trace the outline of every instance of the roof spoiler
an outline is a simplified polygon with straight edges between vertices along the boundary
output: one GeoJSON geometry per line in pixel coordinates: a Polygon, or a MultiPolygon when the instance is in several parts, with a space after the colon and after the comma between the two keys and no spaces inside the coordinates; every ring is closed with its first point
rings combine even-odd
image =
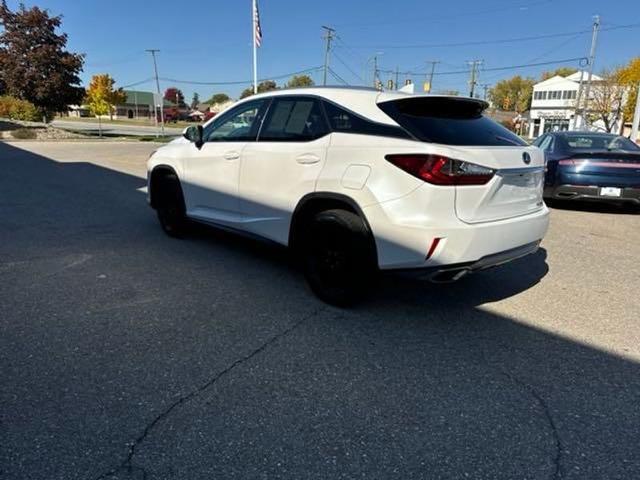
{"type": "Polygon", "coordinates": [[[403,96],[395,98],[383,99],[379,104],[393,104],[401,114],[416,116],[444,117],[451,118],[468,118],[480,116],[489,106],[489,103],[483,100],[469,97],[444,96],[420,95],[418,96],[403,96]]]}

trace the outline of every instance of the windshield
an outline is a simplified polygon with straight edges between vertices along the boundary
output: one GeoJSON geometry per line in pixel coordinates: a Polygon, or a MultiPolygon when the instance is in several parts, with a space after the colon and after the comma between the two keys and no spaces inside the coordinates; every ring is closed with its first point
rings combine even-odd
{"type": "Polygon", "coordinates": [[[590,134],[585,133],[583,134],[573,134],[565,135],[565,139],[570,149],[574,151],[617,151],[640,152],[640,148],[633,142],[625,137],[613,135],[590,134]]]}

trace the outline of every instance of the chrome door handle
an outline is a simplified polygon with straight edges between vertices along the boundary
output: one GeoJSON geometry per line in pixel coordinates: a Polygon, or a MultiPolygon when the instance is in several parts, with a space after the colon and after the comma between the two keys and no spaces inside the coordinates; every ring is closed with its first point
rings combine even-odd
{"type": "Polygon", "coordinates": [[[296,160],[299,164],[314,164],[319,162],[320,161],[320,157],[314,154],[304,154],[297,157],[296,160]]]}

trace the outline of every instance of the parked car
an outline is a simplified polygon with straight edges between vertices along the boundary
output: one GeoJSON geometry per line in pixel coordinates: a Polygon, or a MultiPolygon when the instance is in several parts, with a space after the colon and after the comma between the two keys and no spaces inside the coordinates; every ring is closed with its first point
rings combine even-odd
{"type": "Polygon", "coordinates": [[[544,134],[533,143],[544,151],[547,169],[545,179],[544,197],[548,200],[590,200],[624,202],[640,206],[640,147],[627,138],[613,134],[590,132],[556,132],[544,134]]]}
{"type": "Polygon", "coordinates": [[[548,228],[548,211],[542,199],[544,159],[542,152],[482,114],[488,103],[470,98],[383,93],[373,89],[351,88],[310,88],[277,91],[254,96],[234,105],[203,126],[188,127],[182,137],[156,151],[148,161],[149,204],[156,209],[161,226],[170,236],[181,236],[191,219],[289,246],[300,260],[311,289],[326,302],[343,306],[368,291],[376,272],[399,270],[437,281],[454,281],[469,273],[511,261],[536,251],[548,228]]]}

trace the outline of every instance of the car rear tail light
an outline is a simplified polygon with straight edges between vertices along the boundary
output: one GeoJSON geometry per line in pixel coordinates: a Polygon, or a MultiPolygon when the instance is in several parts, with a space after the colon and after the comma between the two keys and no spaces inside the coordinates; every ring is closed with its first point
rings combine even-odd
{"type": "MultiPolygon", "coordinates": [[[[561,165],[568,165],[575,166],[579,163],[575,160],[571,159],[561,159],[563,160],[559,160],[558,164],[561,165]]],[[[580,162],[582,162],[581,160],[580,162]]]]}
{"type": "Polygon", "coordinates": [[[421,154],[392,154],[385,157],[392,164],[408,173],[429,183],[437,185],[483,185],[489,182],[496,172],[491,169],[471,163],[453,159],[439,155],[421,154]]]}

